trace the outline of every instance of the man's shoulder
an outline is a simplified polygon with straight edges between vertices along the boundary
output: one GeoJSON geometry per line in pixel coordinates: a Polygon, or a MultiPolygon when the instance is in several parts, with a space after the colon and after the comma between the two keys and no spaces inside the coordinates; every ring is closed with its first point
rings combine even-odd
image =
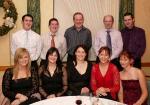
{"type": "Polygon", "coordinates": [[[34,31],[32,29],[31,31],[31,35],[35,37],[40,38],[40,35],[34,31]]]}
{"type": "Polygon", "coordinates": [[[41,37],[44,38],[46,37],[46,38],[51,34],[47,32],[48,33],[43,33],[42,32],[41,37]]]}
{"type": "MultiPolygon", "coordinates": [[[[67,27],[66,32],[71,31],[76,29],[74,28],[76,27],[72,26],[68,28],[67,27]]],[[[83,25],[82,29],[90,32],[90,29],[84,26],[83,25]]]]}
{"type": "Polygon", "coordinates": [[[143,28],[139,27],[134,27],[136,30],[141,31],[145,31],[143,28]]]}
{"type": "MultiPolygon", "coordinates": [[[[146,31],[144,29],[140,27],[135,26],[134,25],[133,30],[144,31],[146,31]]],[[[121,32],[125,32],[129,30],[127,28],[123,28],[122,30],[121,28],[121,32]]]]}
{"type": "Polygon", "coordinates": [[[21,34],[25,31],[21,30],[19,30],[17,31],[11,35],[15,36],[18,36],[23,35],[21,34]]]}
{"type": "Polygon", "coordinates": [[[74,26],[72,26],[66,29],[66,32],[71,31],[74,29],[74,26]]]}
{"type": "Polygon", "coordinates": [[[89,31],[90,31],[90,29],[84,26],[83,25],[83,29],[89,31]]]}
{"type": "Polygon", "coordinates": [[[112,31],[119,33],[121,32],[117,29],[112,29],[112,31]]]}

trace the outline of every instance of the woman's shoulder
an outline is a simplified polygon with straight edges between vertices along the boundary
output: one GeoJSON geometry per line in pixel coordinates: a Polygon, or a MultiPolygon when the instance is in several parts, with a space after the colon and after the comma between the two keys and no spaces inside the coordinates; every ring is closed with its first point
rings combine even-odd
{"type": "Polygon", "coordinates": [[[13,72],[13,68],[7,68],[5,71],[5,73],[10,74],[14,73],[13,72]]]}
{"type": "Polygon", "coordinates": [[[45,68],[44,65],[43,65],[39,67],[38,74],[41,75],[45,68]]]}
{"type": "Polygon", "coordinates": [[[97,71],[99,68],[99,64],[93,64],[92,69],[92,71],[97,71]]]}
{"type": "Polygon", "coordinates": [[[97,63],[95,64],[93,64],[94,69],[95,68],[99,67],[99,64],[97,63]]]}
{"type": "Polygon", "coordinates": [[[138,68],[133,67],[132,70],[133,68],[134,74],[138,76],[138,78],[142,76],[144,76],[144,71],[138,68]]]}
{"type": "Polygon", "coordinates": [[[117,72],[115,71],[119,72],[118,68],[117,67],[117,66],[112,63],[109,63],[109,67],[111,71],[114,71],[117,72]]]}
{"type": "Polygon", "coordinates": [[[7,77],[11,77],[13,74],[13,68],[7,68],[4,73],[3,78],[7,77]]]}

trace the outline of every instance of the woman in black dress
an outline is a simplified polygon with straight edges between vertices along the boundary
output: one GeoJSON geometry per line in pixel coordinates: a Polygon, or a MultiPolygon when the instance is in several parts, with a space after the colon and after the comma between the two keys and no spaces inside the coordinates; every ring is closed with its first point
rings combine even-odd
{"type": "Polygon", "coordinates": [[[14,68],[10,68],[5,71],[3,78],[2,85],[2,89],[4,96],[10,99],[11,105],[28,105],[34,102],[39,101],[39,98],[41,97],[37,97],[38,87],[38,77],[36,70],[31,70],[30,67],[31,62],[30,57],[28,51],[24,48],[18,48],[15,53],[14,60],[14,68]]]}
{"type": "Polygon", "coordinates": [[[78,45],[75,49],[73,57],[73,62],[68,62],[67,66],[68,76],[68,90],[67,94],[70,95],[89,95],[91,89],[90,88],[90,79],[92,64],[87,61],[88,57],[88,51],[86,47],[87,46],[82,45],[78,45]]]}
{"type": "Polygon", "coordinates": [[[40,85],[39,90],[41,94],[44,99],[49,98],[57,97],[60,96],[64,95],[65,91],[66,93],[67,87],[67,73],[65,67],[63,67],[61,62],[60,60],[60,56],[58,51],[57,48],[51,47],[48,51],[46,55],[46,63],[40,67],[39,71],[39,75],[40,85]]]}

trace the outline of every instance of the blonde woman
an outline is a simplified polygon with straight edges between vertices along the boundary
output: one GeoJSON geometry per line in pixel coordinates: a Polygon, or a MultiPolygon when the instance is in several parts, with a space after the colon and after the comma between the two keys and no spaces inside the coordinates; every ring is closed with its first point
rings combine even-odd
{"type": "Polygon", "coordinates": [[[28,105],[39,100],[35,95],[35,94],[38,90],[38,78],[36,73],[35,71],[37,70],[32,70],[30,69],[31,61],[29,54],[29,52],[24,48],[18,48],[15,53],[14,60],[14,67],[12,68],[8,68],[5,72],[3,78],[2,85],[2,89],[4,96],[6,96],[9,100],[10,98],[11,105],[28,105]]]}

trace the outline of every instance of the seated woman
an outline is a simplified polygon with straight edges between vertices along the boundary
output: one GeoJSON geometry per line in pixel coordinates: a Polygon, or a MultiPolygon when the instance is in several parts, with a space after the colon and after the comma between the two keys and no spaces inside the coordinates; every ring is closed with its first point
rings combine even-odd
{"type": "Polygon", "coordinates": [[[115,100],[116,100],[116,95],[118,92],[120,88],[120,77],[117,67],[111,63],[110,62],[110,49],[107,47],[101,47],[99,51],[99,52],[98,56],[100,61],[99,62],[99,63],[94,65],[92,69],[91,78],[91,87],[94,95],[99,97],[104,98],[115,100]]]}
{"type": "Polygon", "coordinates": [[[139,69],[132,66],[133,62],[133,59],[130,53],[126,51],[123,51],[120,55],[120,63],[124,70],[120,72],[121,83],[121,87],[118,95],[119,99],[119,101],[129,105],[147,105],[146,100],[146,99],[148,95],[147,87],[146,82],[146,81],[143,71],[139,69]]]}
{"type": "Polygon", "coordinates": [[[36,70],[33,69],[33,70],[30,69],[31,61],[28,51],[24,48],[18,48],[15,53],[14,60],[14,68],[8,68],[5,72],[3,78],[2,85],[2,89],[4,96],[11,100],[11,105],[28,105],[34,102],[39,101],[38,97],[36,97],[36,93],[38,90],[38,79],[36,70]]]}
{"type": "Polygon", "coordinates": [[[65,91],[66,93],[67,87],[67,73],[65,67],[63,67],[61,62],[60,60],[60,56],[58,51],[57,48],[52,47],[47,51],[46,58],[46,63],[41,66],[39,70],[39,78],[40,82],[39,91],[41,95],[42,95],[44,99],[49,98],[57,97],[60,96],[64,95],[65,91]]]}
{"type": "Polygon", "coordinates": [[[88,95],[91,89],[90,88],[90,79],[92,64],[87,61],[88,57],[88,49],[87,51],[86,46],[82,45],[78,45],[75,49],[74,51],[73,58],[73,62],[68,62],[67,68],[68,74],[68,90],[67,94],[70,95],[88,95]]]}

